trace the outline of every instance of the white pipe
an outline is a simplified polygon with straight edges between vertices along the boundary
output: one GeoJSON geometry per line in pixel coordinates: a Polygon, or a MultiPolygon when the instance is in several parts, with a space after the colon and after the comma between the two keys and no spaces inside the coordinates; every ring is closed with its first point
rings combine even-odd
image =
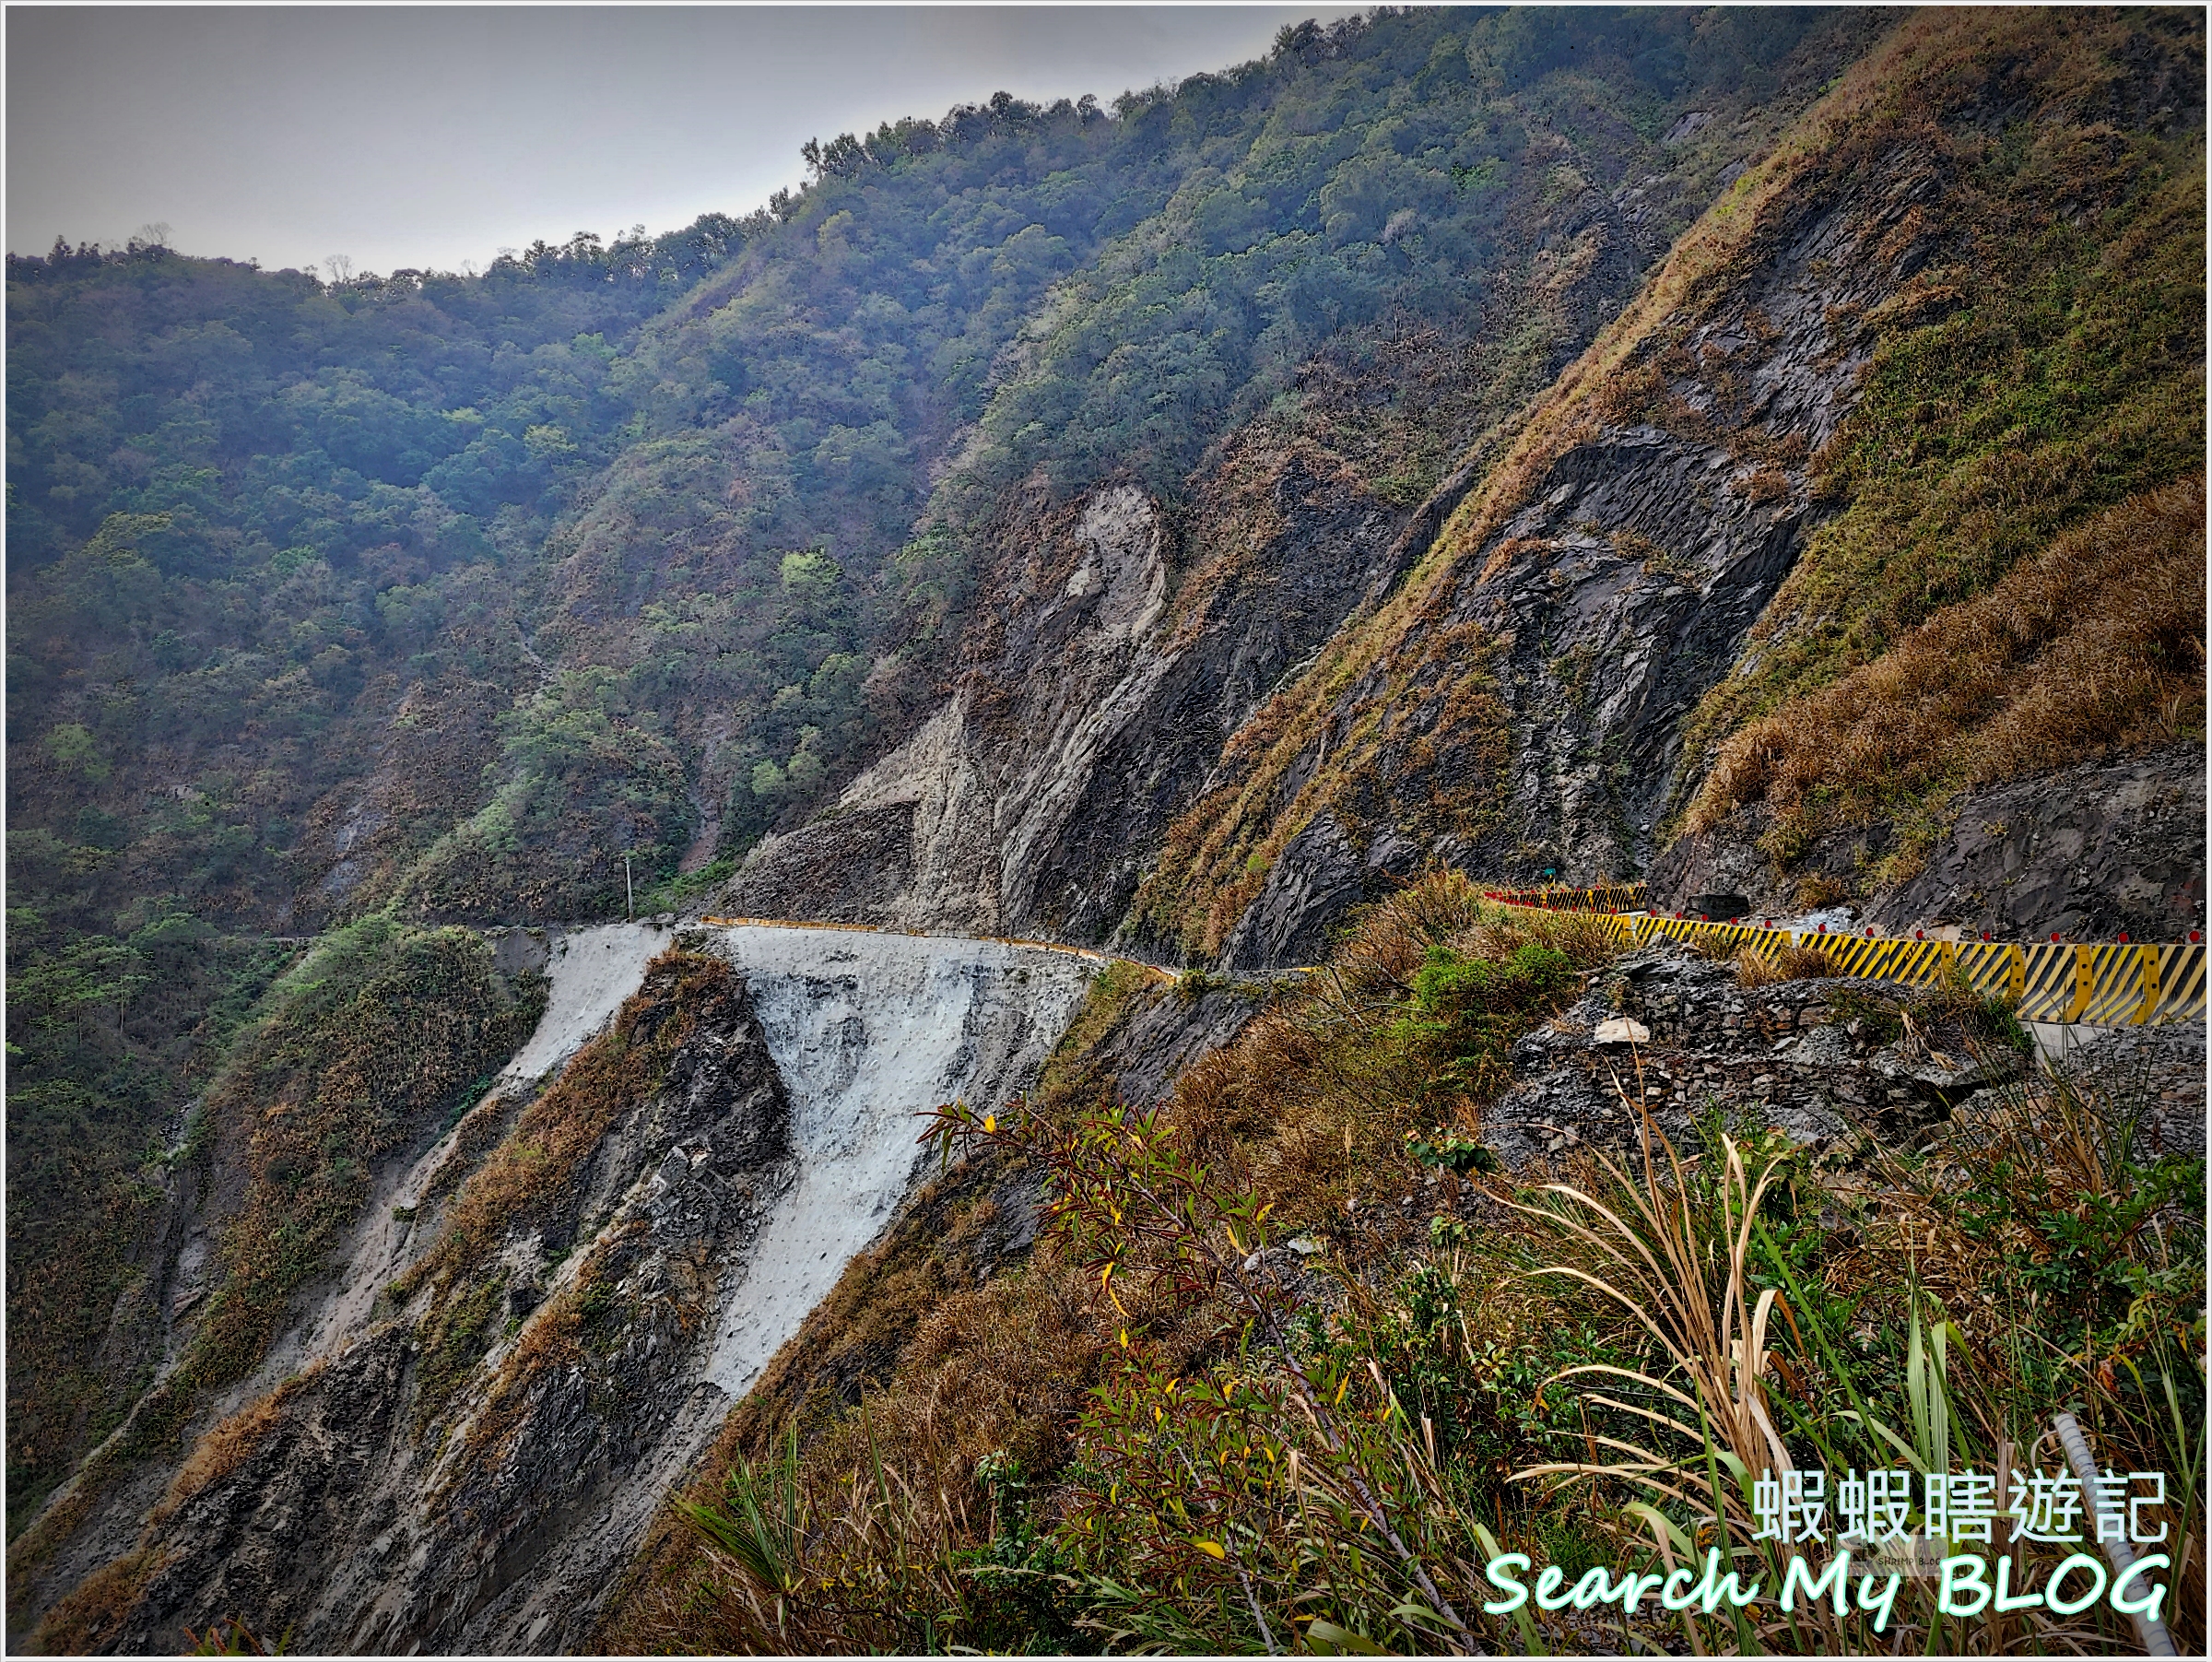
{"type": "MultiPolygon", "coordinates": [[[[2054,1413],[2053,1425],[2086,1497],[2094,1494],[2099,1471],[2079,1423],[2070,1412],[2054,1413]]],[[[2132,1618],[2147,1656],[2174,1656],[2178,1654],[2163,1622],[2139,1610],[2132,1618]]],[[[2134,1565],[2136,1556],[2130,1542],[2123,1538],[2100,1542],[2112,1565],[2115,1582],[2134,1565]]]]}

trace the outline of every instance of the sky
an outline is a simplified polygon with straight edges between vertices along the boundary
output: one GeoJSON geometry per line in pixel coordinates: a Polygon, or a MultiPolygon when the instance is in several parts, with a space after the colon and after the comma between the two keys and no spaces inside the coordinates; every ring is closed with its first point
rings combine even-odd
{"type": "Polygon", "coordinates": [[[1007,92],[1034,100],[1118,93],[1261,56],[1286,22],[1347,16],[1359,6],[135,6],[11,5],[6,11],[6,249],[42,254],[57,237],[117,245],[143,227],[163,223],[180,252],[300,267],[343,253],[358,271],[482,268],[500,251],[590,230],[609,237],[641,221],[655,235],[712,210],[743,215],[803,176],[800,144],[1007,92]]]}

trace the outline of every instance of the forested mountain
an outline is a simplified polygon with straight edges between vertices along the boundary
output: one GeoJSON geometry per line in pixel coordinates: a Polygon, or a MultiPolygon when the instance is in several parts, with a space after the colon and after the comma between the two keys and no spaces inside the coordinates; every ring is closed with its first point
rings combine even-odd
{"type": "MultiPolygon", "coordinates": [[[[1239,974],[1318,961],[1352,910],[1440,866],[1488,879],[1641,878],[1986,927],[2164,930],[2202,925],[2204,28],[2178,12],[1911,14],[1849,9],[1382,10],[1285,30],[1264,60],[1101,103],[992,101],[807,145],[806,184],[745,218],[536,245],[478,274],[272,272],[143,243],[8,260],[9,1515],[17,1629],[121,1551],[198,1434],[276,1384],[334,1250],[389,1172],[461,1123],[537,1017],[545,988],[479,931],[711,910],[1076,939],[1239,974]],[[2012,887],[2033,840],[2068,813],[2081,874],[2012,887]],[[2094,628],[2084,597],[2127,582],[2140,598],[2094,628]],[[2029,779],[2030,807],[1973,807],[2029,779]]],[[[456,1393],[500,1331],[495,1288],[456,1280],[409,1336],[456,1393]]],[[[112,1641],[162,1543],[149,1534],[128,1572],[84,1582],[50,1640],[112,1641]]],[[[685,1022],[722,996],[695,964],[662,990],[685,1022]]],[[[449,1409],[425,1397],[407,1434],[434,1448],[449,1409]]]]}

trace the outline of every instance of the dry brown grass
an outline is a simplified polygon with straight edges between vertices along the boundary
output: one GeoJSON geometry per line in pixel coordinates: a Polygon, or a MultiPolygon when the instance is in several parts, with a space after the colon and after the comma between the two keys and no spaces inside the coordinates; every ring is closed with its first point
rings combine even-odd
{"type": "Polygon", "coordinates": [[[1688,830],[1710,829],[1744,806],[1762,802],[1802,833],[1906,810],[1932,796],[2020,778],[2112,751],[2144,748],[2202,735],[2205,716],[2206,488],[2201,476],[2136,496],[2068,533],[1982,595],[1941,611],[1882,656],[1829,687],[1787,704],[1729,739],[1688,814],[1688,830]]]}
{"type": "Polygon", "coordinates": [[[159,1562],[153,1553],[142,1550],[112,1561],[91,1573],[50,1609],[32,1635],[29,1650],[51,1655],[88,1655],[112,1641],[159,1562]]]}
{"type": "MultiPolygon", "coordinates": [[[[1005,1233],[997,1195],[1038,1179],[988,1159],[961,1165],[928,1182],[880,1240],[858,1256],[731,1416],[682,1500],[720,1504],[731,1471],[771,1468],[789,1426],[802,1428],[802,1452],[790,1477],[809,1526],[808,1573],[816,1577],[869,1576],[888,1562],[934,1578],[948,1553],[990,1538],[990,1498],[975,1478],[978,1460],[1003,1450],[1031,1472],[1057,1467],[1077,1412],[1113,1340],[1095,1279],[1064,1260],[1051,1237],[1040,1241],[1018,1275],[991,1277],[993,1239],[1005,1233]]],[[[913,1635],[878,1619],[898,1599],[881,1585],[782,1602],[668,1509],[660,1516],[611,1609],[600,1640],[617,1650],[751,1652],[912,1648],[913,1635]]],[[[1135,1008],[1174,993],[1136,966],[1116,966],[1101,977],[1044,1072],[1038,1097],[1065,1112],[1102,1090],[1090,1058],[1135,1008]]],[[[1153,1314],[1140,1292],[1123,1295],[1137,1320],[1153,1314]]],[[[932,1582],[929,1597],[957,1602],[958,1589],[932,1582]]]]}
{"type": "MultiPolygon", "coordinates": [[[[2086,1220],[2106,1203],[2124,1200],[2136,1181],[2124,1168],[2132,1107],[2124,1090],[2087,1085],[2067,1076],[2038,1072],[1998,1090],[1993,1103],[1936,1128],[1912,1158],[1874,1147],[1867,1167],[1835,1179],[1834,1192],[1866,1220],[1850,1251],[1832,1255],[1822,1277],[1830,1293],[1878,1298],[1865,1319],[1884,1320],[1888,1310],[1902,1314],[1904,1300],[1898,1265],[1910,1259],[1919,1281],[1970,1339],[1988,1373],[1979,1403],[1970,1398],[1986,1440],[1993,1444],[2005,1429],[1991,1404],[2006,1393],[2004,1373],[2026,1357],[2047,1366],[2048,1338],[2032,1307],[2016,1302],[2018,1263],[2049,1263],[2070,1250],[2048,1216],[2040,1233],[2016,1220],[1977,1225],[1959,1197],[1991,1182],[2001,1167],[2043,1174],[2053,1194],[2069,1201],[2067,1218],[2086,1220]]],[[[2145,1258],[2159,1254],[2159,1231],[2146,1228],[2128,1244],[2145,1258]]],[[[2147,1312],[2166,1302],[2155,1296],[2144,1302],[2147,1312]]]]}
{"type": "Polygon", "coordinates": [[[641,1552],[632,1587],[616,1600],[600,1641],[618,1650],[801,1654],[917,1648],[916,1633],[900,1624],[900,1606],[918,1599],[953,1609],[969,1594],[947,1569],[953,1554],[990,1540],[998,1523],[977,1468],[988,1456],[1010,1456],[1026,1473],[1052,1473],[1063,1464],[1085,1397],[1113,1354],[1118,1324],[1153,1327],[1177,1354],[1195,1357],[1211,1335],[1211,1320],[1175,1320],[1166,1297],[1132,1287],[1120,1294],[1126,1316],[1107,1306],[1095,1276],[1070,1262],[1052,1237],[1041,1239],[1019,1273],[956,1284],[995,1207],[991,1180],[1006,1173],[956,1171],[949,1186],[847,1268],[837,1288],[733,1415],[685,1499],[721,1503],[726,1473],[772,1456],[787,1425],[802,1427],[803,1445],[794,1477],[808,1527],[805,1551],[806,1596],[780,1602],[668,1511],[641,1552]]]}
{"type": "Polygon", "coordinates": [[[368,1194],[371,1170],[435,1122],[431,1117],[514,1051],[543,1008],[541,986],[516,986],[496,972],[484,941],[458,928],[419,930],[375,914],[331,935],[272,992],[270,1018],[242,1041],[206,1099],[217,1170],[243,1168],[244,1196],[222,1227],[214,1284],[185,1363],[173,1377],[181,1395],[245,1377],[259,1364],[296,1288],[315,1274],[368,1194]]]}
{"type": "Polygon", "coordinates": [[[1188,807],[1168,830],[1158,867],[1137,894],[1137,914],[1194,958],[1212,960],[1291,840],[1324,808],[1353,823],[1364,800],[1387,796],[1397,813],[1419,804],[1429,829],[1478,841],[1504,817],[1503,772],[1512,750],[1511,714],[1489,670],[1499,646],[1477,625],[1451,620],[1477,560],[1482,581],[1495,578],[1540,542],[1497,536],[1563,455],[1612,423],[1641,419],[1653,401],[1669,402],[1655,360],[1726,295],[1730,275],[1755,256],[1793,199],[1830,175],[1877,163],[1880,148],[1896,138],[1890,88],[1931,75],[1965,32],[1947,19],[1908,19],[1860,61],[1681,237],[1636,297],[1557,380],[1477,445],[1476,454],[1496,457],[1394,593],[1371,614],[1339,631],[1307,675],[1267,700],[1224,748],[1225,784],[1188,807]],[[1392,713],[1410,713],[1439,689],[1446,703],[1435,728],[1394,748],[1392,713]],[[1324,734],[1312,769],[1295,792],[1283,787],[1324,734]]]}
{"type": "MultiPolygon", "coordinates": [[[[1800,118],[1779,145],[1740,177],[1676,243],[1640,293],[1540,398],[1533,402],[1512,446],[1480,489],[1453,515],[1421,569],[1424,574],[1449,571],[1451,564],[1482,549],[1568,450],[1594,436],[1607,421],[1623,425],[1644,415],[1650,403],[1664,396],[1665,382],[1653,363],[1653,347],[1676,344],[1681,325],[1712,306],[1735,269],[1755,249],[1789,194],[1827,171],[1847,168],[1867,143],[1860,128],[1878,130],[1895,117],[1885,108],[1885,88],[1929,74],[1929,61],[1940,59],[1956,31],[1946,22],[1916,20],[1900,27],[1847,70],[1836,86],[1800,118]]],[[[1487,579],[1508,568],[1522,544],[1515,538],[1491,548],[1482,572],[1487,579]]]]}
{"type": "Polygon", "coordinates": [[[1802,878],[1794,888],[1794,902],[1800,909],[1808,910],[1828,906],[1848,898],[1851,892],[1849,886],[1834,875],[1822,871],[1815,871],[1802,878]]]}
{"type": "MultiPolygon", "coordinates": [[[[1598,1178],[1547,1185],[1545,1204],[1488,1185],[1535,1226],[1528,1240],[1552,1260],[1538,1275],[1610,1302],[1654,1342],[1646,1366],[1584,1364],[1564,1370],[1586,1408],[1620,1414],[1583,1452],[1518,1474],[1657,1494],[1678,1507],[1674,1518],[1628,1506],[1609,1527],[1627,1548],[1657,1546],[1666,1564],[1696,1561],[1711,1526],[1759,1562],[1744,1491],[1709,1479],[1706,1446],[1781,1469],[1809,1446],[1833,1469],[1847,1454],[1838,1432],[1931,1464],[2047,1468],[2062,1459],[2047,1439],[2051,1409],[2065,1401],[2096,1422],[2101,1455],[2142,1469],[2200,1470],[2185,1361],[2202,1288],[2194,1240],[2170,1250],[2161,1232],[2113,1214],[2135,1200],[2147,1173],[2127,1161],[2137,1102],[2072,1078],[2037,1075],[2001,1091],[1996,1103],[1938,1130],[1910,1158],[1870,1143],[1864,1159],[1814,1171],[1786,1143],[1759,1133],[1748,1147],[1724,1136],[1695,1161],[1648,1131],[1641,1163],[1594,1160],[1598,1178]],[[2081,1261],[2085,1236],[2132,1259],[2143,1289],[2118,1336],[2089,1343],[2037,1301],[2053,1292],[2021,1267],[2081,1261]],[[1811,1202],[1846,1223],[1775,1290],[1767,1279],[1783,1263],[1767,1232],[1811,1202]],[[1872,1364],[1885,1333],[1902,1338],[1902,1382],[1872,1364]],[[2026,1172],[2043,1183],[2023,1207],[1989,1208],[2026,1172]],[[2184,1373],[2180,1395],[2159,1373],[2179,1361],[2184,1373]]],[[[1792,1621],[1753,1619],[1760,1647],[1785,1654],[2080,1654],[2111,1648],[2124,1625],[2103,1612],[2014,1615],[1957,1628],[1937,1618],[1927,1588],[1909,1589],[1886,1641],[1814,1608],[1792,1621]]],[[[2182,1654],[2199,1654],[2205,1583],[2194,1472],[2172,1490],[2171,1620],[2182,1654]]],[[[2044,1580],[2063,1547],[2013,1550],[2018,1582],[2044,1580]]],[[[2168,1178],[2166,1220],[2185,1230],[2191,1189],[2168,1178]]]]}
{"type": "Polygon", "coordinates": [[[1830,957],[1819,949],[1793,945],[1784,938],[1766,948],[1745,947],[1733,955],[1738,984],[1747,988],[1761,987],[1796,979],[1832,977],[1839,973],[1830,957]]]}
{"type": "MultiPolygon", "coordinates": [[[[1357,914],[1324,970],[1310,977],[1297,1003],[1257,1017],[1232,1049],[1184,1081],[1176,1095],[1177,1113],[1206,1139],[1211,1121],[1224,1119],[1248,1150],[1256,1182],[1295,1213],[1300,1208],[1316,1219],[1394,1179],[1402,1137],[1448,1123],[1464,1135],[1477,1135],[1490,1093],[1506,1077],[1500,1067],[1487,1070],[1488,1085],[1470,1082],[1467,1093],[1445,1102],[1436,1095],[1433,1055],[1394,1036],[1415,979],[1432,948],[1500,963],[1529,945],[1548,947],[1585,972],[1620,949],[1606,921],[1594,914],[1503,907],[1487,902],[1463,873],[1439,869],[1357,914]]],[[[1228,1147],[1228,1141],[1201,1140],[1210,1156],[1228,1147]]]]}
{"type": "Polygon", "coordinates": [[[203,1491],[234,1472],[252,1455],[276,1422],[289,1399],[322,1373],[327,1359],[318,1359],[312,1365],[209,1430],[197,1443],[174,1477],[165,1493],[148,1515],[148,1524],[159,1524],[203,1491]]]}
{"type": "MultiPolygon", "coordinates": [[[[1904,1321],[1914,1295],[1944,1313],[1957,1334],[1951,1385],[1954,1446],[1962,1431],[1985,1451],[2012,1438],[2025,1465],[2060,1464],[2056,1449],[2032,1450],[2052,1409],[2070,1400],[2095,1435],[2100,1458],[2120,1469],[2183,1471],[2170,1516],[2173,1585],[2166,1616],[2181,1655],[2203,1655],[2206,1573],[2202,1516],[2202,1408],[2184,1383],[2177,1399],[2159,1375],[2177,1363],[2185,1383],[2200,1343],[2204,1290],[2200,1202],[2185,1182],[2154,1210],[2142,1193],[2153,1177],[2128,1152],[2145,1101],[2130,1084],[2039,1072],[1999,1091],[1994,1104],[1938,1129],[1912,1159],[1877,1149],[1869,1167],[1834,1185],[1835,1200],[1864,1220],[1848,1250],[1830,1255],[1820,1274],[1828,1294],[1852,1299],[1861,1321],[1882,1326],[1904,1321]],[[2065,1329],[2035,1283],[2054,1269],[2126,1260],[2138,1292],[2119,1326],[2098,1342],[2065,1329]],[[1991,1212],[1991,1198],[2017,1190],[2030,1173],[2040,1198],[1991,1212]],[[1912,1264],[1914,1294],[1899,1269],[1912,1264]]],[[[2088,1649],[2097,1611],[2063,1624],[2032,1611],[2033,1633],[2009,1638],[1993,1624],[1985,1638],[1988,1655],[2088,1649]]]]}
{"type": "Polygon", "coordinates": [[[1214,958],[1292,841],[1324,809],[1358,836],[1370,833],[1375,782],[1406,779],[1418,782],[1392,796],[1391,814],[1472,841],[1490,828],[1500,808],[1502,774],[1511,753],[1509,713],[1488,669],[1499,644],[1477,623],[1448,624],[1440,615],[1448,592],[1430,583],[1418,602],[1405,587],[1371,625],[1340,631],[1308,677],[1267,701],[1231,738],[1223,754],[1235,781],[1198,800],[1168,828],[1158,866],[1134,902],[1137,914],[1199,961],[1214,958]],[[1319,743],[1303,784],[1293,792],[1286,787],[1319,743]]]}

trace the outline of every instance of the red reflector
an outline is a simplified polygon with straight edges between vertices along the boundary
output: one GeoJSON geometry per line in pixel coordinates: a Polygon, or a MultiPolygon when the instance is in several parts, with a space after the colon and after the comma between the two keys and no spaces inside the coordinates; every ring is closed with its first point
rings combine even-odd
{"type": "Polygon", "coordinates": [[[2118,935],[2119,941],[2123,944],[2127,944],[2129,941],[2129,935],[2126,931],[2123,931],[2118,935]]]}
{"type": "Polygon", "coordinates": [[[1923,932],[1916,929],[1914,936],[1915,941],[1924,939],[1924,936],[1923,932]]]}

